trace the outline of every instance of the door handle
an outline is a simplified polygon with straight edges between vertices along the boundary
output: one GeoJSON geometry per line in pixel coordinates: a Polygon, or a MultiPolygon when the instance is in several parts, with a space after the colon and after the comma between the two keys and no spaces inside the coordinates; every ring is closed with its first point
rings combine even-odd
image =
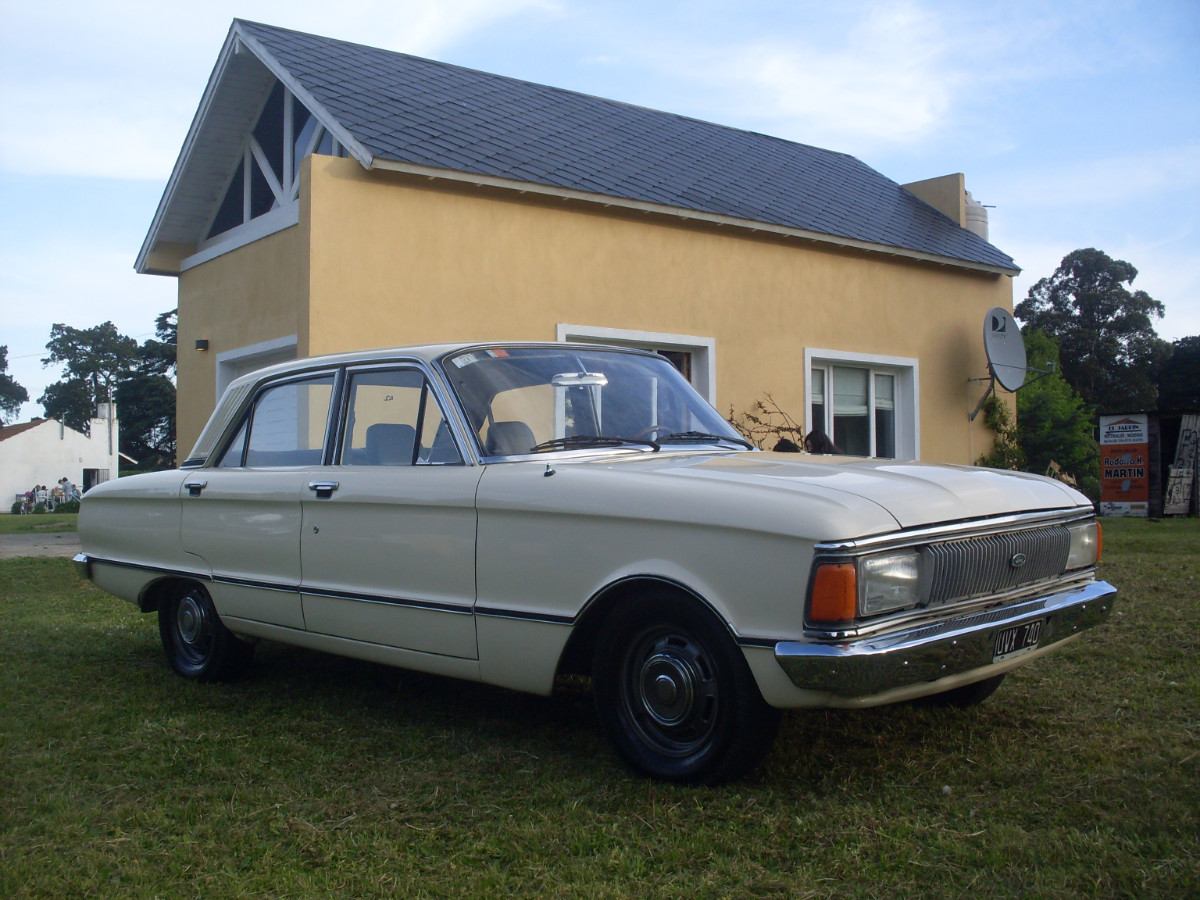
{"type": "Polygon", "coordinates": [[[201,479],[185,482],[184,487],[188,490],[189,496],[196,497],[200,496],[202,491],[207,487],[207,481],[201,479]]]}
{"type": "Polygon", "coordinates": [[[333,492],[337,490],[339,486],[339,482],[335,481],[311,481],[308,485],[309,489],[315,492],[318,499],[327,499],[331,497],[333,492]]]}

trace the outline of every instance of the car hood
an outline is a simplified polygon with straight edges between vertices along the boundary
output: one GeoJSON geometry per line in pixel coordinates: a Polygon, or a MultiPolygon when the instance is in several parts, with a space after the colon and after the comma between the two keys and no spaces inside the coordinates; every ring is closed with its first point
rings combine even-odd
{"type": "Polygon", "coordinates": [[[623,458],[622,464],[670,477],[708,483],[715,481],[772,488],[778,491],[810,494],[816,491],[850,495],[881,506],[904,529],[986,516],[1089,506],[1087,498],[1060,482],[1036,475],[977,467],[770,452],[666,453],[623,458]]]}

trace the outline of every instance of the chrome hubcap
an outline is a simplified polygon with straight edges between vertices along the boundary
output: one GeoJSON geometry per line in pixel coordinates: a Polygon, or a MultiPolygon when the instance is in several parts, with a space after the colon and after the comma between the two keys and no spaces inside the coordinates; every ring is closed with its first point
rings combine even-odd
{"type": "Polygon", "coordinates": [[[643,664],[640,677],[642,706],[653,719],[662,725],[671,726],[679,724],[687,718],[693,708],[697,675],[687,661],[662,652],[651,655],[643,664]]]}
{"type": "Polygon", "coordinates": [[[179,607],[176,619],[178,632],[183,641],[189,644],[195,644],[205,631],[205,612],[195,598],[189,594],[180,601],[179,607]]]}
{"type": "Polygon", "coordinates": [[[653,625],[634,637],[622,665],[622,704],[626,721],[641,741],[656,752],[675,757],[683,757],[697,752],[709,744],[718,722],[720,689],[717,669],[706,647],[692,635],[672,626],[653,625]]]}

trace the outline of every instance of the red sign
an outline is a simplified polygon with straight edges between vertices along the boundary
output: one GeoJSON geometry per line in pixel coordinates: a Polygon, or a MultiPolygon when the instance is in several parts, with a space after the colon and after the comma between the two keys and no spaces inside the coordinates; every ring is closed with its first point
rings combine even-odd
{"type": "Polygon", "coordinates": [[[1147,422],[1144,414],[1117,417],[1101,416],[1101,513],[1105,515],[1146,516],[1148,512],[1149,490],[1149,451],[1147,422]]]}

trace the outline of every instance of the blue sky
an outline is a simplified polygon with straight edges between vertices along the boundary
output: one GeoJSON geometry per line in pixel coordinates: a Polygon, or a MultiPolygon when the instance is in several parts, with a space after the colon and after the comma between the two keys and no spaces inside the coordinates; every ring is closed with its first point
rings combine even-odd
{"type": "MultiPolygon", "coordinates": [[[[1200,2],[1187,2],[770,2],[571,2],[567,0],[398,0],[347,4],[210,0],[204,4],[70,2],[36,5],[4,0],[0,52],[0,343],[9,346],[10,372],[37,398],[58,373],[39,364],[53,322],[85,327],[110,319],[131,336],[149,337],[156,313],[175,307],[175,279],[135,275],[131,267],[229,25],[235,16],[398,50],[728,124],[853,154],[900,183],[962,170],[974,197],[991,206],[991,240],[1024,268],[1013,289],[1016,302],[1074,248],[1094,246],[1137,266],[1136,284],[1168,307],[1157,331],[1170,340],[1200,331],[1200,2]]],[[[40,405],[29,403],[23,417],[40,414],[40,405]]]]}

